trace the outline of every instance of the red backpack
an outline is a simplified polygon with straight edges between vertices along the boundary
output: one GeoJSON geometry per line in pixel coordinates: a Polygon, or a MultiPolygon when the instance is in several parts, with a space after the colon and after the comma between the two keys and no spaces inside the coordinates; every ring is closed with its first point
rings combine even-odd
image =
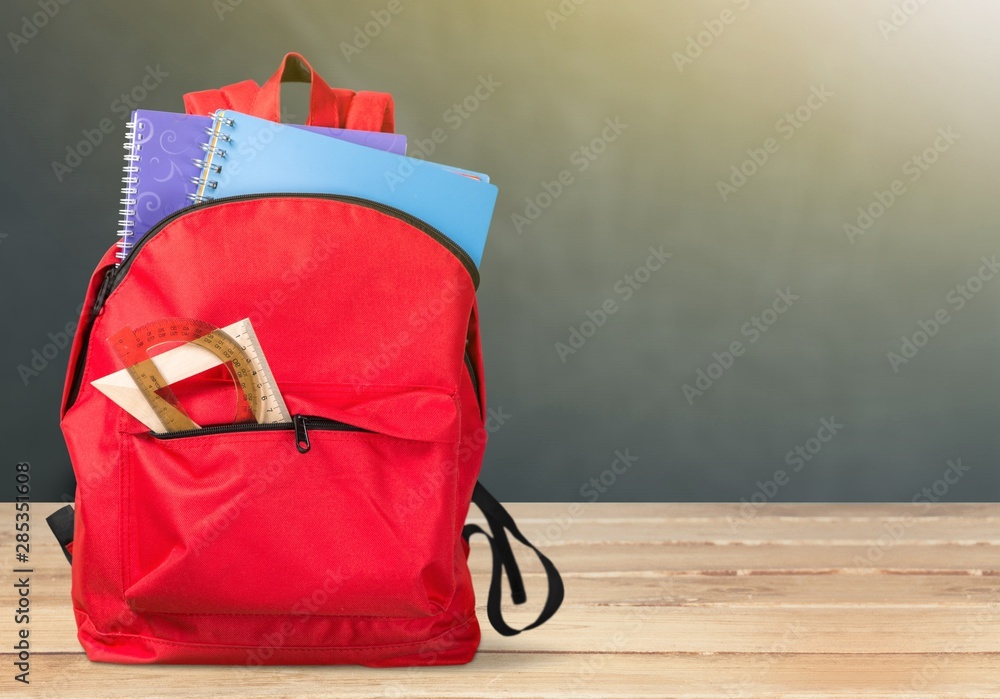
{"type": "MultiPolygon", "coordinates": [[[[471,534],[485,534],[494,557],[487,609],[491,624],[504,636],[520,633],[501,618],[501,580],[505,572],[514,604],[526,599],[507,534],[536,551],[548,576],[548,597],[532,629],[554,615],[563,598],[562,582],[553,564],[527,541],[503,507],[477,482],[486,441],[486,401],[476,297],[479,273],[453,242],[420,220],[370,201],[334,195],[275,194],[234,197],[195,205],[161,220],[116,269],[116,246],[105,254],[90,279],[83,313],[73,342],[61,407],[61,423],[77,481],[75,503],[50,516],[50,525],[72,565],[72,597],[80,641],[90,660],[131,663],[435,665],[465,663],[472,659],[481,639],[467,559],[471,534]],[[172,387],[184,399],[207,394],[220,399],[200,403],[203,430],[155,434],[90,384],[123,368],[109,341],[120,329],[156,325],[168,340],[190,318],[221,328],[249,316],[294,422],[265,424],[232,422],[233,379],[223,365],[172,387]],[[464,524],[471,500],[483,510],[490,531],[464,524]]],[[[250,81],[185,97],[188,112],[207,113],[225,107],[277,120],[282,80],[312,80],[310,124],[392,131],[394,106],[389,95],[330,89],[297,54],[290,54],[263,88],[250,81]]]]}

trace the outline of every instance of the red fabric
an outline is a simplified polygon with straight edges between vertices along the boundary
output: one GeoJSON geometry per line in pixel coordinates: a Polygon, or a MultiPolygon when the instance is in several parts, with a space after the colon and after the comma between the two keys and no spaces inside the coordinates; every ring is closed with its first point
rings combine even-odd
{"type": "Polygon", "coordinates": [[[185,107],[187,114],[210,115],[219,109],[230,109],[245,112],[249,111],[260,88],[254,80],[245,80],[222,88],[188,93],[183,96],[185,107]]]}
{"type": "MultiPolygon", "coordinates": [[[[470,274],[453,254],[425,233],[397,219],[358,205],[292,195],[230,202],[190,210],[159,231],[138,250],[127,273],[94,319],[89,311],[115,254],[112,247],[95,270],[71,353],[61,422],[78,482],[72,594],[81,644],[91,660],[132,663],[169,663],[426,665],[464,663],[474,657],[480,634],[462,530],[487,440],[482,411],[464,360],[467,348],[483,385],[475,293],[470,274]],[[93,380],[121,369],[106,339],[126,325],[134,327],[166,317],[193,317],[221,327],[248,316],[290,412],[340,420],[369,429],[371,433],[310,430],[311,451],[299,454],[292,431],[229,433],[161,440],[90,385],[93,380]],[[70,405],[70,390],[79,369],[80,392],[70,405]]],[[[231,385],[213,402],[185,406],[200,425],[232,421],[235,387],[231,385]]],[[[217,373],[184,381],[219,383],[217,373]]]]}
{"type": "Polygon", "coordinates": [[[219,109],[231,109],[274,121],[280,121],[280,90],[282,82],[293,81],[310,82],[310,109],[306,123],[312,125],[385,132],[394,132],[394,105],[391,95],[384,93],[331,88],[299,53],[288,53],[275,73],[260,88],[252,79],[218,89],[188,93],[183,97],[187,113],[207,115],[219,109]]]}

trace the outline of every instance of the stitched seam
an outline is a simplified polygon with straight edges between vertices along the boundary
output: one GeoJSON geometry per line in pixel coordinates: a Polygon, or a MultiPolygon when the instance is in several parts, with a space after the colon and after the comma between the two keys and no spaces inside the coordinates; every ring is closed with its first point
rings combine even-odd
{"type": "Polygon", "coordinates": [[[122,485],[122,495],[119,503],[120,513],[119,517],[120,525],[120,536],[122,540],[120,554],[123,564],[121,573],[123,598],[126,590],[130,587],[131,579],[131,557],[132,543],[130,522],[131,518],[132,493],[131,472],[131,446],[127,439],[120,439],[121,444],[120,449],[121,456],[120,467],[122,471],[120,478],[122,485]]]}
{"type": "MultiPolygon", "coordinates": [[[[346,651],[360,651],[410,647],[428,644],[464,628],[472,623],[476,617],[473,615],[460,625],[451,627],[439,634],[428,638],[404,643],[361,646],[325,646],[321,647],[283,646],[279,650],[310,651],[326,652],[339,650],[346,651]]],[[[188,648],[226,648],[240,650],[252,650],[260,646],[243,646],[223,644],[207,644],[189,643],[174,641],[136,634],[111,634],[101,632],[94,627],[101,637],[122,638],[133,638],[148,642],[188,648]]]]}
{"type": "Polygon", "coordinates": [[[130,602],[129,606],[135,611],[153,615],[161,615],[194,617],[213,616],[238,617],[282,617],[299,618],[318,617],[340,619],[384,620],[405,621],[418,619],[433,618],[436,614],[401,616],[361,615],[355,614],[327,614],[315,612],[309,612],[298,614],[291,612],[266,612],[244,613],[233,612],[229,613],[223,612],[181,612],[161,611],[133,606],[130,602]]]}
{"type": "Polygon", "coordinates": [[[361,388],[361,393],[369,392],[377,394],[377,390],[368,391],[368,389],[400,388],[405,389],[426,389],[451,396],[457,390],[451,387],[426,384],[374,383],[352,384],[325,382],[293,381],[282,381],[282,387],[293,386],[307,386],[305,390],[317,393],[357,393],[361,388]]]}

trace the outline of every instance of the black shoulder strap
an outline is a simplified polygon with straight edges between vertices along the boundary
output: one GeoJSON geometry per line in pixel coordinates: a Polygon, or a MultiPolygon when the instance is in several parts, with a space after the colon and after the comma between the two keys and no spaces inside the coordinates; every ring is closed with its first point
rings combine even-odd
{"type": "Polygon", "coordinates": [[[74,535],[74,530],[75,510],[71,505],[67,505],[53,513],[45,519],[68,561],[72,564],[72,555],[68,547],[73,543],[74,535]]]}
{"type": "Polygon", "coordinates": [[[462,534],[467,541],[473,534],[483,534],[489,541],[493,557],[492,577],[488,594],[487,610],[490,623],[501,635],[512,636],[541,625],[555,614],[564,599],[564,586],[560,575],[554,564],[521,534],[514,520],[504,508],[478,481],[473,492],[472,500],[485,515],[491,534],[474,524],[469,524],[464,527],[462,534]],[[504,621],[501,610],[502,590],[502,574],[506,571],[513,604],[523,604],[526,600],[526,594],[522,578],[507,535],[507,530],[518,541],[532,549],[539,558],[547,575],[548,595],[542,611],[536,620],[522,629],[515,629],[504,621]]]}

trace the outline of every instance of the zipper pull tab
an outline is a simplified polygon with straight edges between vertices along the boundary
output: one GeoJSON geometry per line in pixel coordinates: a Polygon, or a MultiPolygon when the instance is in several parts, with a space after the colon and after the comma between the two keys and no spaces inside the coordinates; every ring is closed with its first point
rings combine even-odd
{"type": "Polygon", "coordinates": [[[96,316],[100,311],[112,284],[116,271],[113,266],[106,271],[104,280],[98,290],[92,310],[92,315],[96,316]]]}
{"type": "Polygon", "coordinates": [[[293,419],[295,430],[296,446],[299,453],[304,454],[310,450],[311,446],[306,425],[307,421],[307,416],[301,415],[294,415],[293,419]]]}

